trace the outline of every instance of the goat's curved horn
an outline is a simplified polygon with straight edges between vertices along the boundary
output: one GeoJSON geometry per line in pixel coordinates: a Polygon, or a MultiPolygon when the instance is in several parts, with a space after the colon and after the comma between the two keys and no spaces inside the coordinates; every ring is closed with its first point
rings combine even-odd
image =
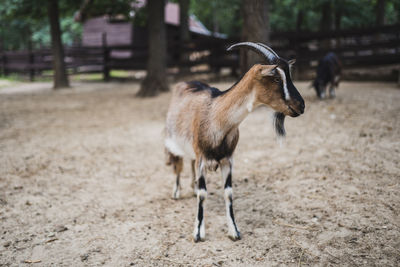
{"type": "Polygon", "coordinates": [[[246,42],[242,42],[233,45],[228,48],[227,51],[231,51],[233,49],[240,47],[246,47],[258,53],[264,57],[265,58],[266,58],[269,63],[275,63],[279,58],[279,57],[272,49],[267,46],[260,43],[246,42]]]}
{"type": "Polygon", "coordinates": [[[269,51],[276,56],[277,60],[278,59],[280,58],[275,51],[271,50],[273,49],[268,46],[262,43],[256,43],[259,45],[265,48],[269,51]]]}

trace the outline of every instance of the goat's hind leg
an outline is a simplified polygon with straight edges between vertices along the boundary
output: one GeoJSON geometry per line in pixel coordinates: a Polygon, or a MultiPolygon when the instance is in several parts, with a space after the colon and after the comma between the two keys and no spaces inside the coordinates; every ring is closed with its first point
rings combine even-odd
{"type": "Polygon", "coordinates": [[[228,234],[230,238],[234,241],[241,239],[241,236],[235,221],[233,209],[233,201],[232,178],[232,160],[226,158],[220,161],[222,178],[224,182],[224,194],[226,210],[226,214],[228,227],[228,234]]]}
{"type": "Polygon", "coordinates": [[[182,171],[183,167],[183,158],[178,156],[176,156],[171,153],[169,153],[169,160],[167,163],[168,165],[172,165],[173,166],[173,170],[176,176],[176,179],[174,185],[172,197],[174,199],[179,199],[180,195],[180,191],[181,187],[180,182],[180,175],[182,171]]]}
{"type": "Polygon", "coordinates": [[[196,163],[198,167],[198,173],[199,177],[197,183],[198,181],[197,200],[197,215],[195,221],[195,225],[193,234],[194,242],[203,241],[205,240],[205,234],[204,211],[204,206],[207,195],[207,191],[205,178],[204,167],[202,160],[200,159],[201,160],[196,160],[196,163]]]}

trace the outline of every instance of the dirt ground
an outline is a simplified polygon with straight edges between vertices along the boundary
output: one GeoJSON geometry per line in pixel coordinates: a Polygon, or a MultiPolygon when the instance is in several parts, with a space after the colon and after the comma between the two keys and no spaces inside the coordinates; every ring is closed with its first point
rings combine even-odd
{"type": "MultiPolygon", "coordinates": [[[[306,112],[302,117],[286,119],[287,138],[282,148],[276,141],[271,126],[270,112],[264,108],[257,109],[240,125],[241,137],[235,154],[234,177],[234,210],[243,239],[234,243],[227,236],[223,191],[219,172],[207,175],[209,196],[206,202],[206,241],[198,243],[192,241],[196,201],[190,188],[190,167],[187,161],[184,170],[182,200],[171,200],[174,176],[169,166],[165,166],[162,132],[170,94],[163,94],[156,98],[142,100],[133,97],[139,84],[123,83],[96,83],[76,84],[72,90],[52,92],[49,86],[26,93],[22,90],[0,89],[0,266],[288,266],[399,266],[400,258],[400,90],[395,84],[342,82],[335,100],[317,101],[312,90],[307,89],[308,83],[296,83],[306,102],[306,112]]],[[[215,83],[216,88],[229,88],[228,83],[215,83]]]]}

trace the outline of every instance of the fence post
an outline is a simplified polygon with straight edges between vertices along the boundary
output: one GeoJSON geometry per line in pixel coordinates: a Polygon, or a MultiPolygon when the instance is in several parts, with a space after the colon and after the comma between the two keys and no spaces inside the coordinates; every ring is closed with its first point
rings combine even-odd
{"type": "Polygon", "coordinates": [[[33,54],[32,49],[29,49],[28,58],[29,56],[29,73],[30,81],[33,82],[34,80],[35,73],[34,60],[34,52],[33,54]]]}
{"type": "Polygon", "coordinates": [[[8,76],[7,63],[7,57],[5,53],[3,52],[2,58],[3,64],[3,72],[4,76],[8,76]]]}
{"type": "Polygon", "coordinates": [[[220,78],[220,68],[218,64],[218,60],[220,59],[219,55],[221,54],[219,50],[219,46],[217,47],[216,43],[212,43],[212,47],[210,50],[210,54],[208,64],[209,62],[210,71],[216,74],[216,77],[220,78]]]}
{"type": "Polygon", "coordinates": [[[4,68],[3,57],[3,53],[1,53],[1,58],[0,62],[1,60],[0,72],[0,76],[4,75],[4,68]]]}
{"type": "Polygon", "coordinates": [[[110,77],[110,70],[108,66],[109,60],[109,49],[107,48],[107,44],[106,37],[107,37],[105,32],[103,32],[102,35],[102,39],[103,57],[103,80],[105,81],[109,81],[110,77]]]}

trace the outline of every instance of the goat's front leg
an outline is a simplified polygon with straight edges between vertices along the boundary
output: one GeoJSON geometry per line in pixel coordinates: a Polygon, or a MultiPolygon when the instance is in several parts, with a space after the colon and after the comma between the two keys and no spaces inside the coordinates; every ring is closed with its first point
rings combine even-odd
{"type": "Polygon", "coordinates": [[[334,84],[332,84],[329,89],[329,94],[330,98],[335,98],[336,96],[335,92],[335,88],[334,84]]]}
{"type": "Polygon", "coordinates": [[[204,241],[205,237],[204,213],[204,206],[207,195],[205,176],[204,163],[202,159],[196,161],[198,168],[198,173],[199,177],[197,183],[198,188],[197,191],[197,214],[195,222],[195,226],[193,234],[194,242],[203,241],[204,241]]]}
{"type": "Polygon", "coordinates": [[[233,201],[232,178],[232,159],[224,158],[220,163],[222,178],[224,182],[224,195],[226,208],[226,212],[228,228],[228,234],[231,239],[235,241],[241,239],[241,236],[235,221],[233,209],[233,201]]]}

